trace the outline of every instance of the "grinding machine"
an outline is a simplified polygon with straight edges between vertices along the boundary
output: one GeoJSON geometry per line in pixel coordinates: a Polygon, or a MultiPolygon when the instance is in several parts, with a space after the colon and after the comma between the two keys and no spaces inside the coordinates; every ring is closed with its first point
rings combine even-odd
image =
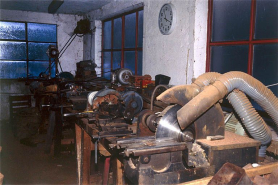
{"type": "Polygon", "coordinates": [[[140,115],[138,123],[142,126],[147,127],[151,130],[156,127],[154,136],[133,137],[118,139],[109,145],[110,150],[117,150],[122,158],[125,176],[133,183],[144,184],[174,184],[214,175],[221,167],[224,163],[229,162],[241,167],[249,163],[258,162],[258,157],[263,157],[265,154],[265,148],[271,141],[271,133],[269,128],[262,118],[255,110],[246,95],[258,103],[269,115],[277,126],[278,124],[278,99],[271,91],[260,82],[251,76],[241,72],[229,72],[222,75],[217,73],[206,73],[197,78],[191,85],[183,85],[172,87],[157,97],[157,99],[170,105],[160,112],[145,111],[140,115]],[[219,103],[226,95],[248,132],[252,138],[240,136],[229,132],[225,132],[225,124],[223,112],[219,103]]]}
{"type": "Polygon", "coordinates": [[[88,127],[89,132],[96,144],[99,139],[109,137],[116,137],[128,135],[134,135],[133,130],[129,127],[131,124],[135,115],[141,111],[143,106],[143,102],[142,98],[139,94],[134,91],[128,91],[120,92],[113,89],[105,88],[99,91],[95,91],[88,94],[88,104],[85,112],[76,114],[88,114],[79,122],[90,125],[88,127]]]}

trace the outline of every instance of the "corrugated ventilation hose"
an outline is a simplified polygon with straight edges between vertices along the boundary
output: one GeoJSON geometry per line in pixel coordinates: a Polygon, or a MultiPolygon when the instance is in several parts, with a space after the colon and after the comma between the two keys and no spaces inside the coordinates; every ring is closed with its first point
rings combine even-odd
{"type": "MultiPolygon", "coordinates": [[[[209,90],[206,89],[202,92],[203,96],[194,98],[191,103],[197,110],[196,106],[196,102],[206,101],[206,107],[211,104],[212,105],[217,102],[217,101],[225,96],[223,92],[227,93],[231,92],[228,97],[228,99],[240,117],[243,123],[250,134],[253,138],[259,141],[264,145],[268,144],[271,140],[271,132],[269,128],[253,107],[248,99],[245,94],[239,91],[231,91],[235,88],[237,88],[244,91],[260,105],[264,108],[269,115],[273,118],[276,123],[277,117],[277,99],[273,93],[260,82],[252,77],[244,73],[240,72],[230,72],[223,75],[222,76],[218,73],[211,72],[213,73],[206,73],[198,77],[193,83],[197,85],[201,88],[203,88],[203,86],[207,86],[213,83],[216,79],[222,82],[224,84],[217,83],[212,85],[209,90]],[[209,103],[207,97],[204,98],[205,93],[210,93],[214,96],[213,103],[209,103]],[[274,110],[267,107],[267,106],[274,107],[274,110]],[[223,89],[223,84],[227,87],[223,89]],[[264,96],[260,95],[259,93],[266,95],[264,96]],[[219,99],[216,101],[215,103],[215,99],[219,99]]],[[[261,147],[259,154],[262,158],[265,154],[265,147],[261,147]]],[[[187,122],[186,124],[179,122],[183,127],[191,123],[187,122]]],[[[183,116],[181,116],[179,121],[181,120],[183,121],[188,119],[183,119],[182,120],[183,116]]],[[[195,119],[196,115],[195,113],[195,117],[191,115],[191,119],[195,119]]],[[[181,114],[183,108],[186,110],[185,105],[180,111],[181,114]]],[[[204,107],[200,109],[204,110],[204,107]]],[[[204,112],[200,112],[201,114],[204,112]]],[[[179,111],[178,116],[179,118],[179,111]]]]}

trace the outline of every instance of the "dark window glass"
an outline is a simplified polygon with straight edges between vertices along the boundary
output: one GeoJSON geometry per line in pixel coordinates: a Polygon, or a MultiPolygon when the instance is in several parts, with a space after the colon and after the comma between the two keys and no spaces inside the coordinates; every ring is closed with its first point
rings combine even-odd
{"type": "Polygon", "coordinates": [[[4,41],[0,41],[0,59],[5,60],[26,60],[26,43],[24,42],[16,42],[4,41]]]}
{"type": "MultiPolygon", "coordinates": [[[[28,66],[28,76],[32,78],[33,77],[38,77],[40,73],[44,72],[48,74],[49,70],[49,62],[45,61],[29,61],[28,66]]],[[[51,69],[51,77],[54,77],[55,75],[55,65],[53,62],[51,69]]]]}
{"type": "Polygon", "coordinates": [[[106,71],[115,69],[123,67],[131,69],[135,75],[142,74],[142,59],[143,25],[143,10],[138,10],[133,13],[127,14],[120,17],[113,18],[109,21],[103,22],[103,31],[102,60],[102,73],[106,78],[110,78],[110,73],[106,75],[106,71]],[[136,47],[135,43],[138,38],[138,43],[136,47]],[[113,28],[110,26],[113,22],[113,28]],[[110,54],[108,57],[108,51],[110,54]],[[112,64],[111,61],[111,56],[112,58],[112,64]],[[137,58],[135,61],[135,56],[137,58]],[[138,26],[135,24],[138,23],[138,26]],[[121,42],[124,41],[124,43],[121,42]],[[137,55],[134,54],[137,53],[137,55]]]}
{"type": "Polygon", "coordinates": [[[113,48],[116,49],[121,49],[122,45],[122,18],[118,18],[114,20],[114,25],[113,40],[113,48]]]}
{"type": "Polygon", "coordinates": [[[107,79],[110,79],[111,77],[111,71],[110,73],[111,69],[111,53],[109,52],[104,52],[103,55],[103,77],[107,79]]]}
{"type": "Polygon", "coordinates": [[[27,65],[26,61],[4,61],[0,62],[0,78],[4,78],[8,79],[19,78],[26,77],[27,75],[27,70],[26,72],[27,65]]]}
{"type": "Polygon", "coordinates": [[[135,74],[135,51],[126,51],[124,54],[125,59],[124,63],[124,67],[129,69],[132,70],[133,74],[135,74]]]}
{"type": "MultiPolygon", "coordinates": [[[[267,44],[261,45],[257,44],[259,45],[254,45],[254,53],[253,72],[253,76],[259,80],[265,85],[269,85],[273,84],[278,83],[278,44],[267,44]]],[[[277,97],[278,95],[278,87],[277,85],[275,86],[269,87],[277,97]]]]}
{"type": "Polygon", "coordinates": [[[238,71],[247,72],[248,66],[248,45],[238,45],[236,46],[212,46],[211,49],[211,71],[215,72],[224,73],[231,71],[238,71]]]}
{"type": "Polygon", "coordinates": [[[56,33],[56,25],[44,24],[31,23],[27,23],[28,35],[28,40],[30,41],[47,42],[55,42],[57,41],[56,34],[52,34],[55,33],[56,33]]]}
{"type": "Polygon", "coordinates": [[[18,40],[25,40],[25,23],[7,22],[0,22],[0,39],[18,40]]]}
{"type": "Polygon", "coordinates": [[[138,51],[138,62],[137,71],[137,75],[142,75],[142,70],[143,66],[141,65],[143,64],[142,59],[142,51],[138,51]]]}
{"type": "Polygon", "coordinates": [[[143,10],[142,10],[140,11],[139,12],[138,27],[139,27],[138,30],[138,47],[142,47],[143,43],[143,10]]]}
{"type": "Polygon", "coordinates": [[[250,16],[251,4],[251,0],[213,0],[213,13],[212,36],[212,40],[213,42],[218,41],[225,41],[244,40],[249,40],[250,16]]]}
{"type": "MultiPolygon", "coordinates": [[[[0,78],[6,78],[33,77],[37,77],[40,73],[45,71],[48,67],[48,57],[46,53],[47,49],[49,45],[57,45],[57,34],[56,25],[33,23],[24,23],[10,22],[0,21],[0,60],[1,73],[0,78]],[[33,60],[41,61],[39,62],[29,62],[33,60]],[[27,72],[27,67],[28,66],[28,71],[27,72]],[[48,42],[50,43],[43,43],[48,42]]],[[[52,77],[56,76],[55,75],[55,64],[53,63],[52,73],[52,77]]]]}
{"type": "Polygon", "coordinates": [[[121,52],[113,52],[113,69],[121,68],[121,52]]]}
{"type": "Polygon", "coordinates": [[[46,53],[47,49],[48,49],[49,45],[53,45],[53,43],[28,43],[28,48],[29,60],[47,60],[49,59],[46,53]]]}
{"type": "Polygon", "coordinates": [[[133,14],[129,14],[125,16],[125,48],[135,48],[136,29],[136,13],[131,13],[133,14]]]}
{"type": "Polygon", "coordinates": [[[255,39],[271,39],[278,38],[278,1],[276,0],[257,0],[256,3],[256,10],[255,35],[255,39]]]}
{"type": "Polygon", "coordinates": [[[104,46],[104,49],[111,49],[111,21],[107,21],[109,22],[104,22],[104,27],[103,25],[104,33],[104,44],[103,42],[104,46]]]}

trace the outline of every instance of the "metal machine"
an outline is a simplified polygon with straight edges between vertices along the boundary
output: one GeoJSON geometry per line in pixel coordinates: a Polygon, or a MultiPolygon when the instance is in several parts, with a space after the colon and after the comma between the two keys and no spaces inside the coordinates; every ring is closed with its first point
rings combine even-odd
{"type": "Polygon", "coordinates": [[[93,139],[97,139],[114,136],[123,136],[133,134],[133,130],[128,127],[132,121],[135,115],[139,113],[142,109],[143,105],[143,101],[141,96],[137,93],[133,91],[119,92],[115,90],[106,88],[99,91],[95,91],[88,94],[88,104],[86,110],[89,112],[88,117],[82,119],[82,122],[89,123],[93,139]]]}
{"type": "Polygon", "coordinates": [[[277,124],[278,99],[274,94],[257,80],[246,74],[239,72],[232,72],[222,75],[214,73],[208,73],[197,78],[195,82],[190,85],[175,86],[161,94],[157,99],[169,104],[171,104],[161,112],[153,113],[146,111],[141,116],[139,124],[146,123],[143,125],[151,127],[156,126],[155,135],[153,136],[119,139],[114,143],[109,144],[110,149],[117,149],[123,157],[124,173],[127,178],[133,183],[144,184],[174,184],[213,175],[227,162],[232,163],[241,167],[249,163],[258,162],[259,152],[259,145],[265,145],[271,141],[271,136],[269,136],[268,128],[257,113],[252,110],[254,109],[243,93],[247,94],[262,106],[274,121],[277,124]],[[224,131],[224,118],[222,109],[218,102],[229,92],[228,98],[235,110],[239,115],[253,139],[224,131]],[[235,96],[233,100],[231,96],[235,96]]]}
{"type": "Polygon", "coordinates": [[[177,112],[182,106],[177,104],[169,106],[160,113],[147,116],[143,116],[144,122],[147,122],[147,125],[157,125],[155,136],[151,136],[125,139],[119,139],[115,145],[111,144],[110,146],[123,150],[124,159],[123,162],[126,177],[134,183],[145,184],[178,183],[213,175],[215,171],[215,166],[209,163],[204,149],[198,144],[193,142],[197,139],[206,139],[207,136],[224,135],[224,119],[220,105],[218,104],[214,106],[206,113],[197,120],[188,128],[182,131],[178,123],[177,116],[177,112]]]}

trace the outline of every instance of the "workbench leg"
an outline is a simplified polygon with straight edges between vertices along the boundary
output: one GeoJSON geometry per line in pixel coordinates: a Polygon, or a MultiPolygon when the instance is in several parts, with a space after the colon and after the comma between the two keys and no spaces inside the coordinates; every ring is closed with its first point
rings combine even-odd
{"type": "Polygon", "coordinates": [[[91,138],[87,133],[82,130],[84,133],[83,135],[84,137],[83,155],[83,166],[82,168],[83,172],[82,183],[85,185],[90,184],[90,172],[91,156],[91,138]]]}
{"type": "Polygon", "coordinates": [[[110,162],[110,157],[106,157],[104,166],[103,175],[103,180],[102,178],[103,182],[103,183],[101,184],[106,185],[108,184],[109,176],[110,162]]]}
{"type": "Polygon", "coordinates": [[[113,183],[119,185],[124,185],[125,183],[123,173],[122,163],[116,158],[113,158],[112,161],[113,178],[113,183]]]}
{"type": "Polygon", "coordinates": [[[82,181],[82,140],[81,142],[83,135],[82,137],[82,132],[81,128],[77,125],[75,123],[75,134],[76,142],[75,140],[76,144],[76,151],[77,167],[77,184],[80,185],[81,185],[82,181]]]}
{"type": "Polygon", "coordinates": [[[51,148],[53,137],[56,120],[55,122],[55,111],[50,111],[49,117],[49,121],[47,133],[45,144],[45,153],[49,154],[51,152],[51,148]]]}
{"type": "Polygon", "coordinates": [[[61,147],[62,133],[63,125],[61,117],[62,116],[60,111],[55,111],[55,123],[56,121],[55,128],[55,132],[54,149],[54,156],[59,157],[60,157],[61,151],[61,147]]]}

